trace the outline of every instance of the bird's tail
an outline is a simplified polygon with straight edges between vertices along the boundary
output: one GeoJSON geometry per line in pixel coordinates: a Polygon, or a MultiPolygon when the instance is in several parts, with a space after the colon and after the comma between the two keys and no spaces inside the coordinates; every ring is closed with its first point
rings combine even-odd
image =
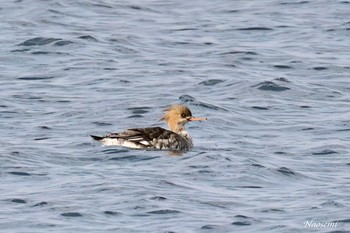
{"type": "Polygon", "coordinates": [[[103,137],[92,135],[89,136],[93,137],[91,138],[97,141],[101,141],[103,138],[103,137]]]}

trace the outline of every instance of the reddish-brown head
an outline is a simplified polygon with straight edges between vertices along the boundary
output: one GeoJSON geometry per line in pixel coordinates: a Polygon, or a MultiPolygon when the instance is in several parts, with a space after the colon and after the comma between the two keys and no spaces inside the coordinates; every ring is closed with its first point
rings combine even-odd
{"type": "Polygon", "coordinates": [[[165,120],[172,131],[177,132],[183,130],[185,124],[191,121],[194,121],[207,120],[207,118],[199,118],[193,117],[191,111],[186,106],[182,105],[173,105],[166,109],[166,110],[161,120],[165,120]]]}

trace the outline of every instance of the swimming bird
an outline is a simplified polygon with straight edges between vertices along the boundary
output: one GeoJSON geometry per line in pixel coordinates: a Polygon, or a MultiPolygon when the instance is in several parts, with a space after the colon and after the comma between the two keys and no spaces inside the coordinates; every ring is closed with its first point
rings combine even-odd
{"type": "Polygon", "coordinates": [[[137,128],[128,129],[122,132],[113,133],[100,137],[102,136],[89,135],[95,140],[100,142],[104,145],[113,145],[126,147],[130,148],[141,149],[177,150],[184,151],[189,151],[193,146],[192,139],[185,128],[185,124],[189,122],[196,121],[207,120],[207,118],[199,118],[193,117],[189,108],[183,105],[173,105],[167,108],[161,119],[166,121],[170,130],[159,127],[137,128]]]}

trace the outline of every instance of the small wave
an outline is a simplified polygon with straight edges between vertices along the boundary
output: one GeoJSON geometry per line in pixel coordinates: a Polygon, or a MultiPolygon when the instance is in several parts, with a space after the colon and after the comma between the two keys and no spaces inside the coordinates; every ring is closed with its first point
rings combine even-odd
{"type": "Polygon", "coordinates": [[[281,155],[286,155],[288,153],[281,151],[277,151],[275,152],[274,153],[274,154],[281,155]]]}
{"type": "Polygon", "coordinates": [[[312,127],[306,127],[308,128],[304,128],[301,130],[305,131],[314,130],[314,128],[312,127]]]}
{"type": "Polygon", "coordinates": [[[128,118],[141,118],[145,116],[138,114],[134,114],[127,117],[128,118]]]}
{"type": "Polygon", "coordinates": [[[315,155],[326,155],[339,153],[333,150],[326,149],[319,152],[315,152],[311,154],[315,155]]]}
{"type": "Polygon", "coordinates": [[[70,217],[83,217],[81,216],[83,215],[78,212],[65,212],[67,213],[62,213],[61,216],[70,217]]]}
{"type": "Polygon", "coordinates": [[[31,50],[29,48],[25,48],[23,49],[18,49],[12,50],[10,51],[14,53],[19,52],[26,52],[31,50]]]}
{"type": "Polygon", "coordinates": [[[46,130],[50,130],[53,129],[47,126],[40,126],[37,128],[46,130]]]}
{"type": "Polygon", "coordinates": [[[200,228],[202,229],[207,229],[207,230],[219,228],[221,226],[215,225],[205,225],[200,228]]]}
{"type": "Polygon", "coordinates": [[[321,206],[337,207],[344,207],[345,205],[337,201],[331,200],[327,201],[326,201],[322,203],[321,202],[321,206]]]}
{"type": "Polygon", "coordinates": [[[193,97],[189,95],[183,95],[179,97],[180,100],[186,103],[190,103],[196,106],[198,106],[215,110],[219,110],[228,111],[227,109],[217,106],[207,103],[202,102],[197,100],[193,97]]]}
{"type": "Polygon", "coordinates": [[[235,216],[235,218],[238,219],[230,224],[234,225],[239,226],[245,226],[253,224],[251,223],[258,221],[253,218],[243,215],[239,215],[241,214],[235,216]]]}
{"type": "Polygon", "coordinates": [[[101,151],[106,154],[112,154],[125,153],[130,151],[127,149],[110,148],[109,148],[101,151]]]}
{"type": "Polygon", "coordinates": [[[294,67],[286,65],[274,65],[275,68],[282,69],[293,69],[294,67]]]}
{"type": "Polygon", "coordinates": [[[150,200],[154,200],[161,201],[167,200],[168,199],[162,196],[154,196],[150,198],[150,200]]]}
{"type": "Polygon", "coordinates": [[[241,188],[254,189],[259,189],[264,187],[258,186],[248,185],[246,186],[237,186],[237,188],[241,188]]]}
{"type": "Polygon", "coordinates": [[[56,41],[63,40],[59,38],[50,38],[38,37],[34,37],[36,38],[29,39],[17,45],[22,46],[39,46],[46,45],[52,43],[56,41]]]}
{"type": "Polygon", "coordinates": [[[308,1],[300,1],[298,2],[292,1],[288,2],[283,2],[279,4],[282,5],[293,5],[306,4],[310,2],[308,1]]]}
{"type": "Polygon", "coordinates": [[[281,167],[275,170],[285,175],[289,176],[294,175],[294,176],[297,174],[290,169],[286,167],[281,167]]]}
{"type": "Polygon", "coordinates": [[[14,203],[24,204],[28,203],[26,201],[22,199],[15,198],[10,200],[10,201],[14,203]]]}
{"type": "Polygon", "coordinates": [[[180,211],[167,209],[163,209],[161,210],[150,211],[146,213],[153,214],[168,214],[181,213],[180,211]]]}
{"type": "Polygon", "coordinates": [[[13,171],[15,172],[7,172],[10,174],[20,176],[31,176],[31,174],[26,172],[19,172],[13,171]]]}
{"type": "Polygon", "coordinates": [[[247,221],[236,221],[231,223],[232,225],[243,226],[251,225],[251,222],[247,221]]]}
{"type": "Polygon", "coordinates": [[[254,163],[250,165],[257,168],[264,168],[266,167],[262,165],[257,163],[254,163]]]}
{"type": "Polygon", "coordinates": [[[47,205],[48,205],[48,203],[44,201],[42,202],[40,202],[32,206],[33,207],[41,207],[47,205]]]}
{"type": "Polygon", "coordinates": [[[144,156],[140,156],[130,155],[130,156],[114,157],[109,159],[109,160],[114,161],[124,161],[135,162],[151,160],[159,158],[159,156],[148,157],[144,156]]]}
{"type": "Polygon", "coordinates": [[[267,107],[256,106],[252,106],[253,109],[262,110],[269,110],[269,108],[267,107]]]}
{"type": "Polygon", "coordinates": [[[197,147],[196,145],[195,149],[197,149],[201,151],[231,151],[234,149],[232,148],[214,148],[199,146],[197,147]]]}
{"type": "Polygon", "coordinates": [[[49,137],[42,137],[38,138],[34,138],[35,141],[38,141],[50,139],[49,137]]]}
{"type": "Polygon", "coordinates": [[[104,214],[114,216],[122,215],[121,214],[120,212],[112,211],[104,211],[104,214]]]}
{"type": "Polygon", "coordinates": [[[325,67],[313,67],[314,70],[319,71],[327,70],[329,68],[325,67]]]}
{"type": "Polygon", "coordinates": [[[60,41],[56,41],[58,42],[54,43],[54,46],[63,46],[74,43],[72,41],[62,40],[60,41]]]}
{"type": "Polygon", "coordinates": [[[112,124],[111,123],[101,122],[92,122],[92,124],[99,126],[111,126],[112,124]]]}
{"type": "Polygon", "coordinates": [[[144,107],[136,107],[126,108],[132,112],[132,114],[141,114],[148,113],[151,108],[146,106],[144,107]]]}
{"type": "Polygon", "coordinates": [[[80,39],[92,41],[97,42],[98,40],[92,36],[88,35],[84,35],[84,36],[77,37],[80,39]]]}
{"type": "Polygon", "coordinates": [[[272,208],[268,208],[270,209],[265,209],[260,212],[266,213],[273,212],[286,212],[284,210],[280,209],[272,208]]]}
{"type": "Polygon", "coordinates": [[[341,219],[343,220],[338,220],[338,222],[346,223],[350,223],[350,219],[341,219]]]}
{"type": "Polygon", "coordinates": [[[279,85],[271,81],[265,81],[251,87],[257,87],[257,89],[265,91],[271,91],[280,92],[288,90],[290,90],[290,88],[279,85]]]}
{"type": "Polygon", "coordinates": [[[199,85],[212,86],[225,81],[226,80],[216,79],[208,79],[210,80],[203,81],[199,83],[199,85]]]}
{"type": "Polygon", "coordinates": [[[272,28],[264,27],[247,27],[245,28],[239,28],[236,30],[245,31],[258,31],[256,30],[261,31],[266,31],[273,30],[272,28]]]}
{"type": "Polygon", "coordinates": [[[21,77],[17,79],[22,80],[30,81],[41,80],[47,80],[52,79],[55,77],[53,76],[41,76],[43,77],[37,76],[29,76],[27,77],[21,77]]]}
{"type": "Polygon", "coordinates": [[[178,29],[174,29],[171,31],[196,31],[199,29],[195,28],[182,28],[178,29]]]}
{"type": "Polygon", "coordinates": [[[220,53],[220,55],[236,54],[252,55],[258,55],[258,54],[257,52],[249,51],[230,51],[228,52],[220,53]]]}

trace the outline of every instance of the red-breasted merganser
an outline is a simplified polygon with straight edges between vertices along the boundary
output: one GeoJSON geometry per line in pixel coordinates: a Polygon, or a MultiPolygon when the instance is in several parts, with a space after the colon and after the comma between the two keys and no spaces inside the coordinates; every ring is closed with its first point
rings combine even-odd
{"type": "Polygon", "coordinates": [[[186,151],[190,150],[193,146],[192,139],[185,129],[185,124],[192,121],[196,121],[207,120],[207,118],[199,118],[193,117],[191,112],[185,105],[174,105],[167,108],[161,120],[166,120],[170,130],[159,127],[139,128],[127,129],[126,131],[115,133],[111,133],[103,137],[91,135],[90,136],[95,140],[100,142],[105,145],[113,145],[127,147],[129,148],[146,149],[177,150],[186,151]]]}

